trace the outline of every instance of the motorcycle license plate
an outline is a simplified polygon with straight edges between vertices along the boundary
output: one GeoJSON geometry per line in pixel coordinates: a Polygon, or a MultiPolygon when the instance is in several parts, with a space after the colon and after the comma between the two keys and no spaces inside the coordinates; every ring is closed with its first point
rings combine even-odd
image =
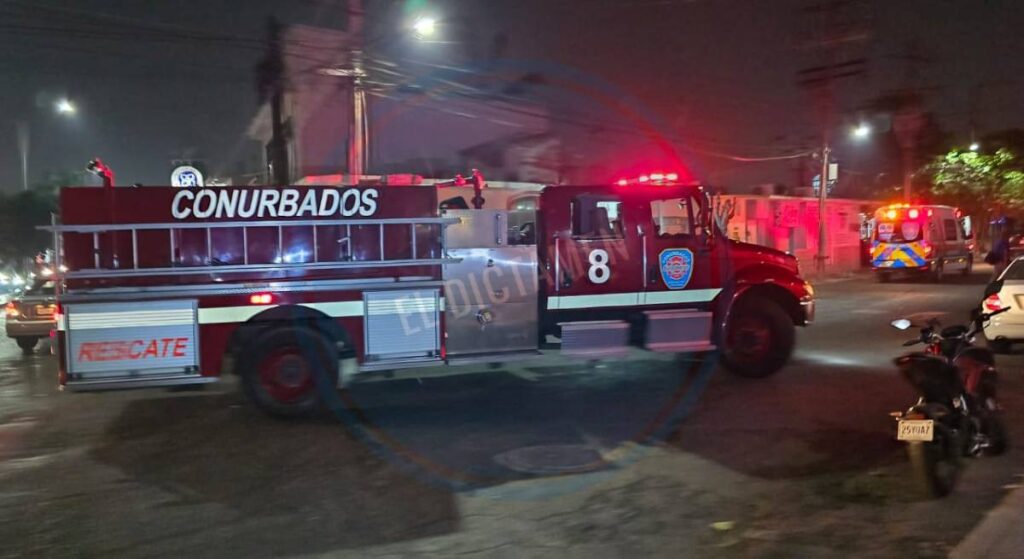
{"type": "Polygon", "coordinates": [[[933,420],[900,420],[898,423],[898,430],[897,439],[904,441],[933,441],[933,430],[934,424],[933,420]]]}

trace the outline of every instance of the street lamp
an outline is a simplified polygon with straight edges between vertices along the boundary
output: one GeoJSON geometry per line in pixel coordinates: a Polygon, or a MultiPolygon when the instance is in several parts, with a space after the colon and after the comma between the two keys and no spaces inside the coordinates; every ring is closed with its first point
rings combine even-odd
{"type": "Polygon", "coordinates": [[[872,130],[870,125],[866,123],[861,123],[852,130],[851,135],[856,139],[861,140],[866,138],[871,135],[872,130]]]}
{"type": "Polygon", "coordinates": [[[75,114],[77,109],[68,99],[61,99],[55,103],[55,108],[56,112],[60,114],[71,115],[75,114]]]}
{"type": "Polygon", "coordinates": [[[413,21],[412,28],[417,38],[422,39],[429,39],[435,35],[437,27],[437,21],[435,18],[427,16],[422,16],[413,21]]]}
{"type": "Polygon", "coordinates": [[[980,144],[977,141],[973,142],[969,145],[969,150],[973,152],[977,152],[980,148],[980,144]]]}
{"type": "MultiPolygon", "coordinates": [[[[27,191],[29,189],[28,176],[29,172],[28,169],[30,142],[30,128],[28,120],[18,120],[16,124],[17,143],[18,147],[22,173],[23,190],[27,191]]],[[[71,101],[63,97],[55,103],[54,109],[57,114],[70,117],[76,114],[77,109],[71,101]]]]}

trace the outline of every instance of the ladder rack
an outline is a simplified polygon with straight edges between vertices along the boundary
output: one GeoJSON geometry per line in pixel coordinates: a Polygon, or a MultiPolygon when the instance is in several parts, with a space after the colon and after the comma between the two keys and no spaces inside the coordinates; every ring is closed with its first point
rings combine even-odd
{"type": "Polygon", "coordinates": [[[61,275],[66,279],[76,279],[191,274],[200,274],[303,269],[346,269],[438,265],[459,261],[447,256],[445,227],[460,222],[459,218],[437,217],[433,218],[407,218],[269,221],[191,222],[77,225],[55,224],[39,228],[54,233],[56,268],[61,270],[64,239],[62,234],[92,235],[93,267],[68,270],[61,275]],[[139,267],[139,233],[144,231],[168,231],[169,266],[139,267]],[[213,232],[219,229],[241,230],[242,264],[215,264],[213,232]],[[205,259],[202,265],[178,263],[176,233],[188,230],[200,230],[205,232],[205,259]],[[288,262],[284,250],[284,229],[311,227],[313,252],[311,261],[288,262]],[[277,229],[276,256],[274,263],[250,263],[250,229],[277,229]],[[131,242],[131,267],[120,267],[116,246],[111,248],[111,267],[101,266],[101,235],[129,233],[131,242]],[[352,245],[352,227],[376,227],[379,258],[368,260],[355,260],[352,245]],[[408,227],[410,240],[411,257],[388,259],[386,250],[385,227],[408,227]],[[324,227],[344,227],[345,234],[336,239],[336,243],[344,246],[345,252],[341,260],[323,260],[318,232],[324,227]],[[421,256],[417,241],[417,226],[439,226],[439,257],[421,256]]]}

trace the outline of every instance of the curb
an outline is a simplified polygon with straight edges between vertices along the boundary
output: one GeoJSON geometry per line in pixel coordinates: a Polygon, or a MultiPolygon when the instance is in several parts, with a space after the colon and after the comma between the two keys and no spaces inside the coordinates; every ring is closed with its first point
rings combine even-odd
{"type": "Polygon", "coordinates": [[[982,520],[950,553],[952,559],[972,559],[982,557],[989,559],[1014,559],[1020,557],[1024,546],[1024,487],[1018,487],[1008,494],[996,508],[988,512],[982,520]]]}

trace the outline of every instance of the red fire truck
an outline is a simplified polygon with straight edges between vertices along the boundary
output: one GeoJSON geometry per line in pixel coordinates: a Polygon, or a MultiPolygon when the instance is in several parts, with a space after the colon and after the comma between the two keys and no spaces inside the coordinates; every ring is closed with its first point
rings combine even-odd
{"type": "Polygon", "coordinates": [[[57,326],[60,384],[73,391],[211,383],[228,372],[239,375],[246,394],[261,408],[278,415],[305,414],[318,406],[318,387],[343,387],[375,372],[472,362],[501,362],[549,348],[595,360],[639,346],[648,350],[684,353],[721,349],[724,363],[739,375],[768,376],[784,365],[794,346],[795,326],[810,324],[814,313],[813,289],[800,277],[796,258],[771,249],[730,241],[715,227],[709,199],[698,185],[552,186],[541,191],[537,211],[440,209],[434,186],[143,188],[66,188],[61,191],[59,222],[52,225],[61,272],[57,326]]]}

